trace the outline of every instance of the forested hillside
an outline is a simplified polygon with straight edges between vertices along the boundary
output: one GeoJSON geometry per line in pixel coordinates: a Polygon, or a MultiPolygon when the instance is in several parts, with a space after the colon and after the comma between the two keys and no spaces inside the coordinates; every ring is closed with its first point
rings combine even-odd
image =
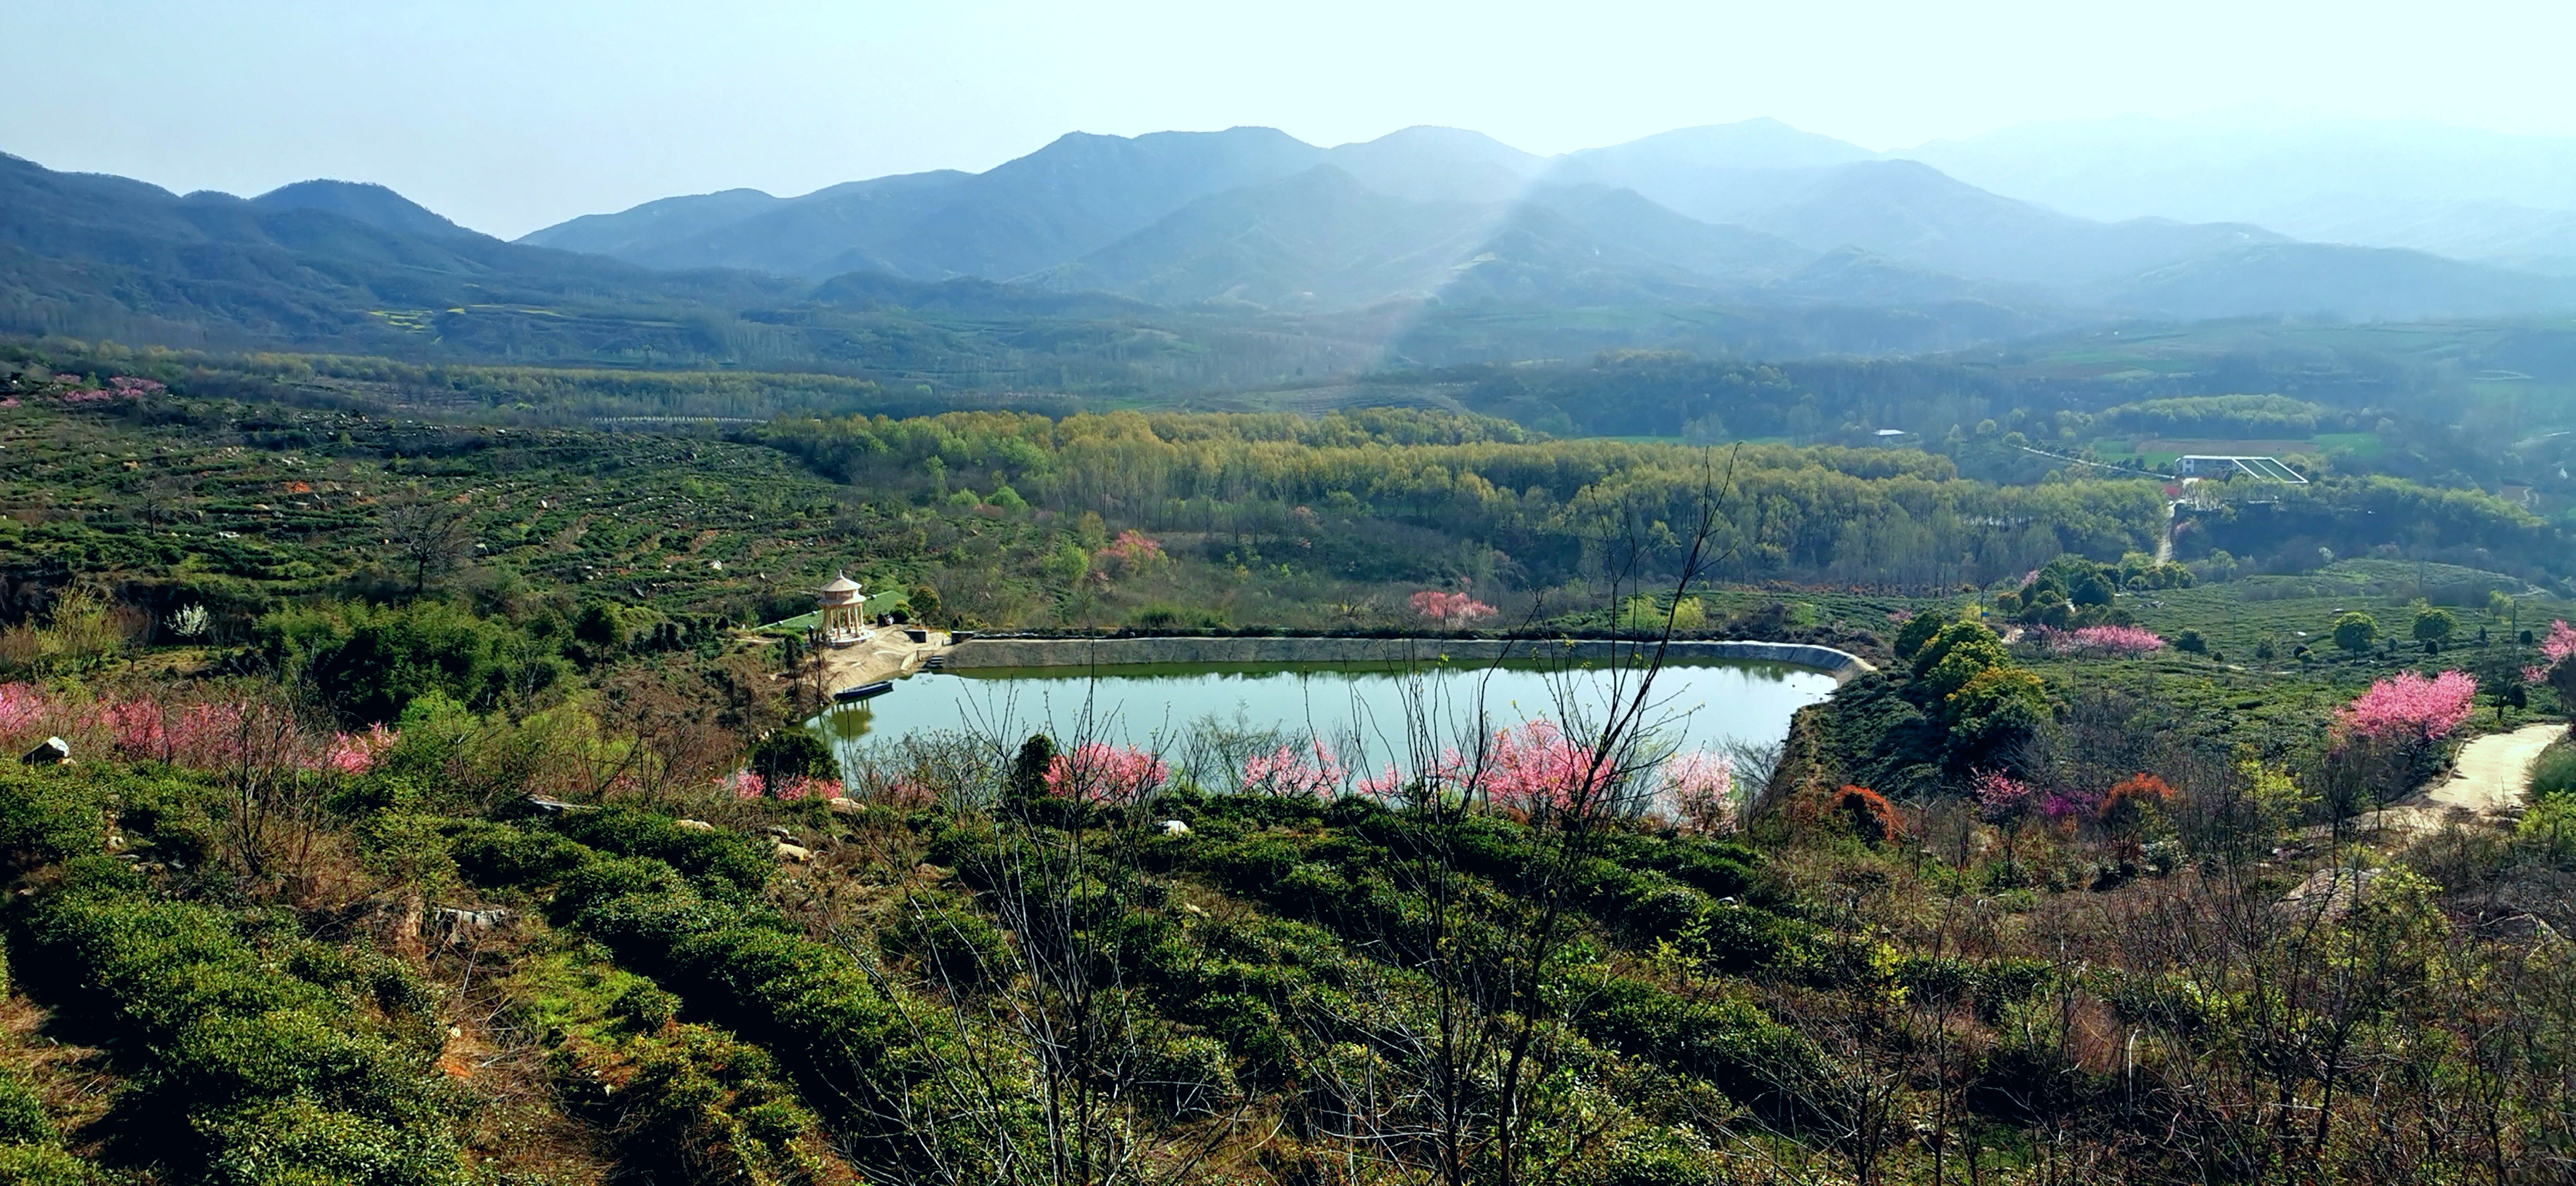
{"type": "MultiPolygon", "coordinates": [[[[1384,406],[1317,414],[976,410],[905,416],[902,395],[861,379],[425,366],[357,357],[232,358],[91,348],[17,352],[0,419],[0,743],[32,759],[0,773],[0,933],[12,979],[0,1017],[0,1175],[43,1184],[1298,1182],[1677,1186],[1713,1182],[2561,1180],[2569,1167],[2568,812],[2563,744],[2504,815],[2415,824],[2412,794],[2481,741],[2563,720],[2576,696],[2564,529],[2493,496],[2370,473],[2195,494],[2162,561],[2170,496],[2157,479],[2059,460],[2029,482],[1971,476],[2007,430],[1914,447],[1564,439],[1499,416],[1384,406]],[[1276,720],[1176,719],[1146,744],[1099,734],[1087,710],[1004,729],[963,719],[833,751],[807,723],[832,689],[790,618],[841,571],[908,624],[1062,634],[1516,636],[1533,657],[1625,643],[1548,675],[1624,688],[1609,712],[1566,694],[1487,723],[1407,701],[1383,762],[1276,720]],[[1688,750],[1652,675],[1660,639],[1821,642],[1874,664],[1778,739],[1688,750]]],[[[1644,357],[1536,376],[1556,398],[1645,375],[1670,394],[1718,377],[1732,410],[1965,375],[1960,367],[1787,369],[1644,357]]],[[[2326,431],[2347,410],[2287,396],[2138,399],[2021,416],[2030,431],[2326,431]]],[[[2014,376],[1961,389],[2018,398],[2014,376]]]]}

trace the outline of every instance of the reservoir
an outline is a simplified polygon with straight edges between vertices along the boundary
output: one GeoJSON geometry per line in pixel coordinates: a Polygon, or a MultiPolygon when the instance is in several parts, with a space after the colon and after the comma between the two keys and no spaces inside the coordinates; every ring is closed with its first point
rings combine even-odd
{"type": "MultiPolygon", "coordinates": [[[[1061,746],[1085,740],[1149,750],[1212,789],[1228,780],[1246,754],[1288,746],[1307,754],[1318,743],[1351,771],[1404,762],[1424,737],[1443,748],[1543,718],[1580,736],[1638,697],[1639,673],[1577,663],[1434,663],[1406,665],[1364,662],[1121,665],[1092,667],[992,668],[912,674],[883,695],[829,709],[812,722],[851,768],[902,740],[962,731],[988,746],[1012,747],[1032,733],[1045,732],[1061,746]]],[[[1838,685],[1833,674],[1779,662],[1689,661],[1665,665],[1645,692],[1641,714],[1660,750],[1722,754],[1737,746],[1774,744],[1785,737],[1794,711],[1827,698],[1838,685]]]]}

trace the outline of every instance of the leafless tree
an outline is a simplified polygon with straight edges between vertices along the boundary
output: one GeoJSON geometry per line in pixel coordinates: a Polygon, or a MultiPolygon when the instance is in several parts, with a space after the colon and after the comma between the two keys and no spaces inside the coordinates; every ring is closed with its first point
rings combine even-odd
{"type": "MultiPolygon", "coordinates": [[[[1412,1167],[1443,1186],[1563,1181],[1596,1147],[1604,1130],[1564,1098],[1565,1073],[1580,1054],[1575,1025],[1589,995],[1564,964],[1585,925],[1580,906],[1582,881],[1614,826],[1643,809],[1649,775],[1668,757],[1666,706],[1656,689],[1677,627],[1668,609],[1659,630],[1614,641],[1605,661],[1566,665],[1551,674],[1551,711],[1572,756],[1536,787],[1519,771],[1506,781],[1481,683],[1460,703],[1423,689],[1409,695],[1388,747],[1403,757],[1405,845],[1385,871],[1392,888],[1419,905],[1373,921],[1363,940],[1392,970],[1361,1017],[1324,1018],[1332,1032],[1368,1031],[1375,1046],[1313,1069],[1328,1090],[1344,1163],[1412,1167]],[[1524,816],[1527,845],[1506,886],[1491,883],[1473,855],[1482,816],[1499,812],[1524,816]]],[[[1599,550],[1610,607],[1622,606],[1663,554],[1672,558],[1669,604],[1676,604],[1721,555],[1732,462],[1726,475],[1708,465],[1684,530],[1675,533],[1659,508],[1627,506],[1599,550]]]]}
{"type": "MultiPolygon", "coordinates": [[[[896,1000],[923,1002],[905,1016],[919,1040],[941,1030],[994,1036],[997,1041],[918,1042],[941,1063],[889,1121],[919,1137],[913,1155],[939,1181],[1065,1186],[1195,1181],[1198,1167],[1246,1114],[1250,1098],[1197,1100],[1214,1117],[1181,1140],[1158,1142],[1141,1137],[1150,1094],[1178,1086],[1151,1081],[1149,1025],[1122,922],[1137,900],[1154,892],[1136,854],[1147,824],[1137,785],[1087,784],[1088,771],[1074,764],[1051,795],[992,794],[1009,780],[1018,728],[1008,705],[958,731],[905,742],[903,782],[948,788],[950,806],[992,825],[993,846],[956,873],[972,892],[971,901],[915,892],[893,922],[926,950],[918,983],[907,991],[878,966],[896,1000]],[[962,1146],[934,1137],[942,1129],[976,1134],[962,1146]]],[[[1061,733],[1072,752],[1106,735],[1108,725],[1086,701],[1061,733]]],[[[866,942],[855,929],[845,941],[866,942]]]]}
{"type": "Polygon", "coordinates": [[[414,596],[424,592],[431,581],[455,569],[462,561],[471,543],[470,508],[460,499],[439,499],[416,485],[387,500],[378,513],[379,525],[398,568],[410,578],[414,596]]]}
{"type": "Polygon", "coordinates": [[[229,854],[256,892],[282,891],[293,897],[308,890],[314,857],[328,830],[327,781],[314,762],[327,734],[308,724],[293,705],[263,698],[243,703],[233,721],[225,777],[231,797],[223,828],[229,854]]]}

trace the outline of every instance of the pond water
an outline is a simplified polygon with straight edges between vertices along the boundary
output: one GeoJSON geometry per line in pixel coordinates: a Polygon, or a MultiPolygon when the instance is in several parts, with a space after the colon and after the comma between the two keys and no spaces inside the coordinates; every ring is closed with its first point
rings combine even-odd
{"type": "MultiPolygon", "coordinates": [[[[1477,706],[1482,702],[1490,728],[1514,727],[1540,717],[1574,725],[1601,720],[1614,697],[1634,696],[1636,676],[1583,668],[1479,665],[1408,670],[1381,664],[1269,664],[997,669],[915,674],[874,700],[830,710],[812,723],[849,763],[872,744],[931,730],[967,730],[986,738],[1017,739],[1041,730],[1058,739],[1087,738],[1156,750],[1204,781],[1245,752],[1320,740],[1353,769],[1403,759],[1408,720],[1418,716],[1444,745],[1474,734],[1477,706]]],[[[1831,675],[1778,663],[1712,662],[1667,665],[1652,684],[1648,714],[1662,746],[1722,753],[1734,745],[1775,743],[1785,737],[1792,713],[1829,696],[1838,685],[1831,675]]]]}

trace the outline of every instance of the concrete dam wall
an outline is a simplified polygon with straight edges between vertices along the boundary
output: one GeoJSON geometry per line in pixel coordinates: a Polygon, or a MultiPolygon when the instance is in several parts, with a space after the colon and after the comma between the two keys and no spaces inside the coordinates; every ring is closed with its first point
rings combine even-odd
{"type": "MultiPolygon", "coordinates": [[[[1155,637],[1110,639],[980,638],[961,643],[944,652],[944,669],[954,671],[997,668],[1098,667],[1157,664],[1430,663],[1445,657],[1449,663],[1481,664],[1501,660],[1537,662],[1650,658],[1652,645],[1606,640],[1530,640],[1322,637],[1155,637]]],[[[1713,641],[1675,641],[1665,651],[1668,661],[1750,661],[1788,664],[1826,672],[1842,683],[1876,669],[1861,658],[1840,650],[1815,645],[1741,640],[1713,641]]]]}

